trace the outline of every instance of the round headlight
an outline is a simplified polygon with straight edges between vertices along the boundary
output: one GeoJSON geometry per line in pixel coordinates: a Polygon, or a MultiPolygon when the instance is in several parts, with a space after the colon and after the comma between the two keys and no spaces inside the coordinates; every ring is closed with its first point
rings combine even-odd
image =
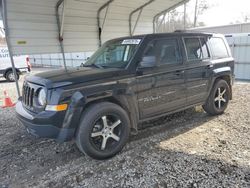
{"type": "Polygon", "coordinates": [[[39,91],[38,98],[38,103],[42,106],[44,106],[46,103],[46,93],[44,89],[42,89],[39,91]]]}

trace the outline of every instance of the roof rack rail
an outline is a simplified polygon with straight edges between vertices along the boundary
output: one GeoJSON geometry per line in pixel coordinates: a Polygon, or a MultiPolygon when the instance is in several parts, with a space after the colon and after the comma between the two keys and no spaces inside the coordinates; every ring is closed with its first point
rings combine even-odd
{"type": "Polygon", "coordinates": [[[176,30],[173,32],[187,32],[187,30],[176,30]]]}
{"type": "Polygon", "coordinates": [[[210,32],[203,31],[195,30],[176,30],[173,32],[180,33],[203,33],[206,34],[204,33],[209,34],[213,34],[210,32]]]}

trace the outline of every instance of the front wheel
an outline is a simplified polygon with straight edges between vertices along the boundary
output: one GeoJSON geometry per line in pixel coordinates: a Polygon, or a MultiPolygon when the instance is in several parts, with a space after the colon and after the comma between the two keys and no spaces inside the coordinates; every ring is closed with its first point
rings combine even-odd
{"type": "Polygon", "coordinates": [[[81,119],[79,127],[76,136],[76,143],[80,151],[81,151],[91,157],[97,159],[104,159],[109,158],[113,156],[122,150],[128,139],[129,135],[129,119],[126,111],[119,106],[115,104],[107,102],[103,102],[101,103],[95,104],[89,107],[84,113],[81,119]]]}
{"type": "Polygon", "coordinates": [[[214,86],[211,92],[205,105],[203,105],[203,108],[208,114],[213,115],[217,115],[222,114],[225,110],[227,108],[230,97],[230,91],[231,93],[228,83],[224,80],[218,80],[214,85],[214,86]]]}
{"type": "MultiPolygon", "coordinates": [[[[5,76],[7,81],[10,82],[14,82],[15,80],[15,76],[13,72],[14,71],[9,71],[5,74],[7,75],[5,76]]],[[[17,80],[19,80],[19,75],[17,72],[16,78],[17,76],[17,80]]]]}

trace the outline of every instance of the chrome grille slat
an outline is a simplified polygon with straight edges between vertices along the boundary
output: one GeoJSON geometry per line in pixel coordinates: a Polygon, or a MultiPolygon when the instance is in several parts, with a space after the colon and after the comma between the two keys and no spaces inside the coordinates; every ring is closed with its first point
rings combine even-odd
{"type": "Polygon", "coordinates": [[[25,104],[28,106],[27,102],[28,100],[28,88],[30,87],[27,87],[26,90],[25,100],[25,104]]]}
{"type": "Polygon", "coordinates": [[[32,88],[31,91],[30,102],[30,106],[33,106],[33,102],[34,92],[34,88],[32,88]]]}
{"type": "Polygon", "coordinates": [[[23,104],[28,107],[33,107],[33,103],[35,92],[35,88],[30,87],[28,84],[25,84],[23,87],[23,104]]]}
{"type": "Polygon", "coordinates": [[[23,96],[24,100],[24,104],[26,104],[26,100],[27,92],[27,86],[25,86],[24,90],[25,88],[24,93],[24,98],[23,96]]]}
{"type": "Polygon", "coordinates": [[[27,105],[30,106],[30,102],[29,104],[30,100],[30,89],[31,91],[30,87],[28,87],[27,94],[27,105]]]}

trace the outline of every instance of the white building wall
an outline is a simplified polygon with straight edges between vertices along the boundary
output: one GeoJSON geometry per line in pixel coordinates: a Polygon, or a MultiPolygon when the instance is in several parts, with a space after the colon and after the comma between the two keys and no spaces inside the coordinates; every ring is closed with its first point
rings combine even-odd
{"type": "MultiPolygon", "coordinates": [[[[55,7],[58,0],[6,0],[7,6],[7,21],[9,25],[10,36],[10,40],[12,47],[13,54],[35,54],[60,53],[60,48],[58,38],[58,32],[55,7]]],[[[95,51],[98,47],[97,10],[105,3],[109,0],[66,0],[65,11],[65,19],[63,33],[63,40],[65,52],[82,52],[95,51]]],[[[102,35],[103,42],[113,38],[129,35],[129,15],[132,11],[146,3],[150,0],[114,0],[110,5],[104,26],[102,35]]],[[[156,14],[185,0],[158,0],[151,3],[151,4],[144,8],[137,27],[136,26],[135,34],[139,34],[152,33],[153,29],[153,18],[156,14]]],[[[104,18],[105,12],[105,8],[101,14],[101,23],[104,18]]],[[[136,17],[134,14],[133,19],[133,24],[135,23],[136,17]]]]}
{"type": "Polygon", "coordinates": [[[9,27],[9,31],[11,44],[13,48],[13,51],[16,55],[22,52],[26,52],[23,54],[31,54],[29,49],[32,48],[32,54],[45,53],[51,51],[59,51],[57,28],[56,22],[55,11],[55,5],[58,0],[26,0],[22,1],[18,0],[7,0],[7,16],[9,27]]]}
{"type": "Polygon", "coordinates": [[[238,24],[226,25],[222,26],[210,27],[192,28],[191,30],[206,32],[219,33],[225,34],[227,40],[230,46],[232,53],[233,56],[235,60],[235,73],[236,79],[239,79],[250,80],[250,23],[241,23],[243,24],[238,24]]]}
{"type": "Polygon", "coordinates": [[[235,73],[236,79],[250,80],[250,38],[250,34],[246,33],[241,33],[243,34],[236,34],[226,35],[226,38],[230,46],[232,54],[235,60],[235,73]]]}
{"type": "MultiPolygon", "coordinates": [[[[60,53],[56,53],[54,54],[48,54],[34,55],[30,55],[30,63],[35,67],[61,67],[65,64],[63,64],[62,56],[60,53]]],[[[66,53],[65,55],[66,61],[66,65],[70,67],[75,67],[79,66],[87,60],[93,53],[94,52],[80,52],[78,53],[66,53]]]]}
{"type": "Polygon", "coordinates": [[[210,27],[202,27],[192,28],[189,30],[193,30],[207,32],[220,33],[224,34],[239,33],[250,33],[250,23],[244,23],[240,24],[236,24],[226,25],[210,27]]]}

